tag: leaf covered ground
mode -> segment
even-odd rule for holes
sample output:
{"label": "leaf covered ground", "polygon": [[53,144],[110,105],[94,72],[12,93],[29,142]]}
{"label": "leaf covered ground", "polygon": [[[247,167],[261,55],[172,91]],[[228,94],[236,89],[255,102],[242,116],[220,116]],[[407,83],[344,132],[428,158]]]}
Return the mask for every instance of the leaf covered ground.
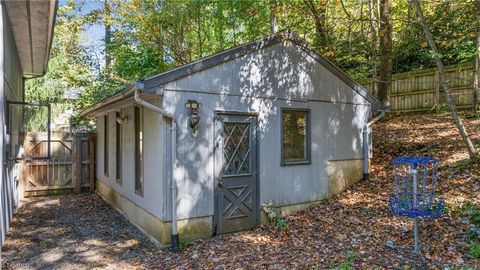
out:
{"label": "leaf covered ground", "polygon": [[[374,126],[374,154],[370,179],[359,183],[336,197],[321,202],[305,210],[284,218],[280,227],[273,224],[263,225],[251,231],[219,236],[190,243],[183,242],[184,250],[179,254],[159,249],[155,246],[122,216],[93,194],[73,195],[36,199],[26,204],[18,213],[9,232],[3,250],[3,269],[144,269],[350,269],[475,269],[480,269],[480,259],[476,258],[472,243],[476,242],[471,233],[472,225],[475,221],[472,210],[480,207],[480,166],[469,163],[460,137],[448,114],[417,114],[389,117]],[[439,221],[420,221],[420,235],[422,246],[422,256],[416,258],[412,253],[412,224],[410,220],[392,216],[387,203],[388,194],[393,192],[392,158],[404,155],[428,155],[440,159],[438,192],[446,199],[447,211]],[[467,118],[464,122],[476,146],[480,147],[480,118]]]}

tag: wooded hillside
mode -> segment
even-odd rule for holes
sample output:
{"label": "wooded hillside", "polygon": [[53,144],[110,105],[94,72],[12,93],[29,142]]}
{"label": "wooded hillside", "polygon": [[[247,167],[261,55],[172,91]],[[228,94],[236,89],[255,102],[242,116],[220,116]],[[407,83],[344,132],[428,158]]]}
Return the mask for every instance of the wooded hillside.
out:
{"label": "wooded hillside", "polygon": [[[27,98],[31,92],[41,93],[41,100],[63,103],[62,94],[73,90],[80,92],[80,99],[69,103],[77,109],[82,109],[113,93],[122,86],[132,81],[158,73],[228,48],[263,37],[277,31],[289,29],[306,39],[308,43],[356,79],[370,78],[375,83],[371,90],[383,100],[381,93],[391,79],[391,74],[435,66],[414,9],[407,0],[340,0],[336,1],[322,0],[252,0],[234,1],[218,0],[106,0],[95,8],[85,8],[87,2],[69,1],[59,8],[51,61],[47,77],[28,81]],[[447,0],[443,1],[421,1],[425,16],[439,49],[445,65],[473,62],[476,50],[476,0],[468,1]],[[85,46],[84,30],[92,25],[101,26],[104,46]]]}

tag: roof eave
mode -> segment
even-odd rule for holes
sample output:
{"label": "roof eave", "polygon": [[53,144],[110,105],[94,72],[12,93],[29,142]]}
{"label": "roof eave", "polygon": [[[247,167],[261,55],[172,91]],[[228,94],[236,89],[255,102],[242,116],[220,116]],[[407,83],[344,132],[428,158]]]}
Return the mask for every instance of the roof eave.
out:
{"label": "roof eave", "polygon": [[104,107],[106,106],[110,106],[123,100],[130,97],[133,97],[135,90],[137,90],[138,89],[135,84],[130,84],[121,91],[97,103],[82,111],[80,114],[83,117],[93,117],[99,114],[99,110]]}
{"label": "roof eave", "polygon": [[37,77],[45,74],[48,66],[49,57],[52,44],[56,13],[58,8],[58,4],[57,0],[40,1],[25,0],[21,1],[4,1],[7,12],[12,29],[24,77]]}
{"label": "roof eave", "polygon": [[143,82],[135,82],[127,86],[117,93],[86,109],[79,114],[83,117],[93,117],[113,111],[117,110],[123,107],[132,105],[137,103],[134,98],[135,91],[139,91],[140,95],[143,99],[152,99],[160,97],[161,95],[157,93],[153,93],[144,91]]}

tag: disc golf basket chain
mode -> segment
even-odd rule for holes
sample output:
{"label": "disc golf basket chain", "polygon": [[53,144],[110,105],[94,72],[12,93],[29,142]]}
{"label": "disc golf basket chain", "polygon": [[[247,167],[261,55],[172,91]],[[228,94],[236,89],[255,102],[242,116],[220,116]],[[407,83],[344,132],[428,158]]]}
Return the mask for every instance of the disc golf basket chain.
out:
{"label": "disc golf basket chain", "polygon": [[418,218],[433,219],[439,218],[442,214],[445,206],[443,199],[437,197],[435,193],[435,189],[437,178],[438,164],[438,160],[430,157],[398,157],[393,160],[394,168],[395,194],[389,195],[389,206],[392,212],[396,216],[400,216],[414,219],[414,253],[417,254],[420,252],[418,232]]}

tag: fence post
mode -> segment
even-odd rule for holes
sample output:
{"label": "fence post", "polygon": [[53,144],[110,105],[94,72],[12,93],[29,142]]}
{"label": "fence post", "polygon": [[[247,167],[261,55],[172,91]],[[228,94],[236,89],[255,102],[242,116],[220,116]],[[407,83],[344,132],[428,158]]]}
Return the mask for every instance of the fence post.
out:
{"label": "fence post", "polygon": [[73,158],[74,175],[74,189],[75,193],[79,193],[81,192],[82,180],[82,159],[81,152],[82,154],[81,146],[82,140],[81,142],[81,138],[82,137],[75,133],[74,138],[74,154],[72,158]]}
{"label": "fence post", "polygon": [[89,168],[88,170],[89,174],[89,190],[90,192],[94,192],[95,188],[95,137],[94,133],[90,133],[89,136],[88,147],[89,147],[88,151],[89,157],[88,156],[89,162],[88,164]]}
{"label": "fence post", "polygon": [[19,200],[23,200],[25,197],[26,183],[26,179],[27,175],[26,172],[27,164],[25,160],[19,162],[19,187],[18,192]]}

